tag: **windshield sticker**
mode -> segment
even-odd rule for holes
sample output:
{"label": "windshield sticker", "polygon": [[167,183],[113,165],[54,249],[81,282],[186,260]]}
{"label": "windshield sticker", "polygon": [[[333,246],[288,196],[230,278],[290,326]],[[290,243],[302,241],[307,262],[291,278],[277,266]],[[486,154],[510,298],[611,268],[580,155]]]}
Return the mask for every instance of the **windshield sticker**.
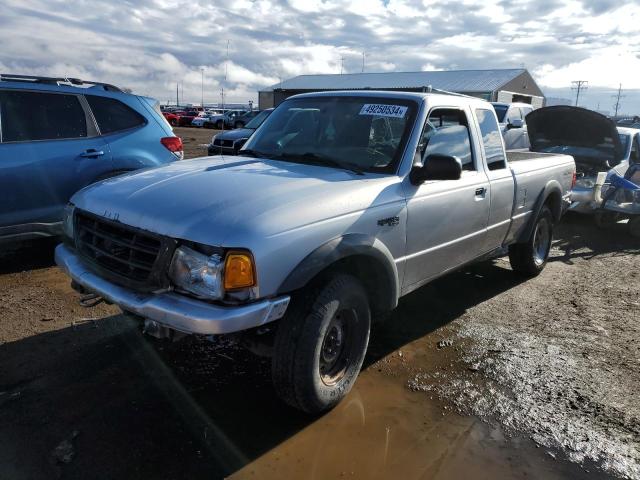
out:
{"label": "windshield sticker", "polygon": [[371,115],[389,117],[399,118],[403,118],[408,108],[407,106],[392,105],[384,104],[364,104],[359,114],[360,115]]}

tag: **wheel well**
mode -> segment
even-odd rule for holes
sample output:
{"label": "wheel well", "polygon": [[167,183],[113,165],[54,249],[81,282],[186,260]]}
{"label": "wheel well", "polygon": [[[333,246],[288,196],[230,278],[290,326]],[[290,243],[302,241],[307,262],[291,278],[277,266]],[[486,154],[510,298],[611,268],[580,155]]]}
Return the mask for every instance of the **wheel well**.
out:
{"label": "wheel well", "polygon": [[341,259],[330,265],[319,273],[310,283],[323,280],[332,273],[336,272],[340,272],[352,275],[362,282],[370,300],[372,310],[377,313],[389,311],[393,309],[397,301],[394,294],[395,288],[389,275],[387,270],[378,259],[367,255],[352,255]]}
{"label": "wheel well", "polygon": [[552,191],[549,195],[545,201],[544,205],[546,205],[551,211],[553,218],[556,223],[560,220],[561,216],[561,210],[562,206],[560,193],[556,191]]}

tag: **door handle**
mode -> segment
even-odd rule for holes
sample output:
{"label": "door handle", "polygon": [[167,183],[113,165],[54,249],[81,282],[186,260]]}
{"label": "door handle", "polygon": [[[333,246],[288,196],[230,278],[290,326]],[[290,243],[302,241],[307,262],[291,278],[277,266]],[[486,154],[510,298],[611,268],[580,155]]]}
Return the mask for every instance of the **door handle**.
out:
{"label": "door handle", "polygon": [[478,196],[483,196],[486,192],[486,188],[482,187],[475,189],[475,195]]}
{"label": "door handle", "polygon": [[89,149],[84,152],[80,154],[80,157],[87,158],[91,158],[100,156],[104,155],[104,151],[101,150]]}

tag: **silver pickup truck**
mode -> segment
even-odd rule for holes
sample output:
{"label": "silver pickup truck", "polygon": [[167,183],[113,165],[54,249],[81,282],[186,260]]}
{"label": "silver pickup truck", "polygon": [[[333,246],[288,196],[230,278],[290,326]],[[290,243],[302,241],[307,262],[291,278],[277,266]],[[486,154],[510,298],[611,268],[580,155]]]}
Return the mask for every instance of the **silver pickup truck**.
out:
{"label": "silver pickup truck", "polygon": [[526,276],[538,275],[548,259],[554,225],[563,213],[576,172],[572,156],[515,152],[506,156],[495,113],[490,103],[469,97],[441,94],[364,91],[306,94],[288,98],[256,131],[236,157],[210,157],[174,163],[170,166],[128,174],[86,188],[73,197],[65,219],[66,241],[56,248],[56,260],[79,292],[93,292],[162,331],[211,335],[238,333],[241,338],[269,338],[273,380],[278,394],[289,404],[307,412],[319,412],[332,407],[352,388],[367,350],[371,318],[393,310],[401,297],[434,279],[471,262],[508,252],[513,270]]}

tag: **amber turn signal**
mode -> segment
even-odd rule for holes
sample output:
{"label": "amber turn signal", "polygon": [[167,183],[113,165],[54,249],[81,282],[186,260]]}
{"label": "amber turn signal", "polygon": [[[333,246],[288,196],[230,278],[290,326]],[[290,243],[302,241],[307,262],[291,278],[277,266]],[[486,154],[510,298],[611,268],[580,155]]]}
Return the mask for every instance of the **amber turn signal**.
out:
{"label": "amber turn signal", "polygon": [[255,286],[256,282],[254,265],[252,255],[242,252],[229,252],[226,257],[224,272],[224,289],[231,290]]}

